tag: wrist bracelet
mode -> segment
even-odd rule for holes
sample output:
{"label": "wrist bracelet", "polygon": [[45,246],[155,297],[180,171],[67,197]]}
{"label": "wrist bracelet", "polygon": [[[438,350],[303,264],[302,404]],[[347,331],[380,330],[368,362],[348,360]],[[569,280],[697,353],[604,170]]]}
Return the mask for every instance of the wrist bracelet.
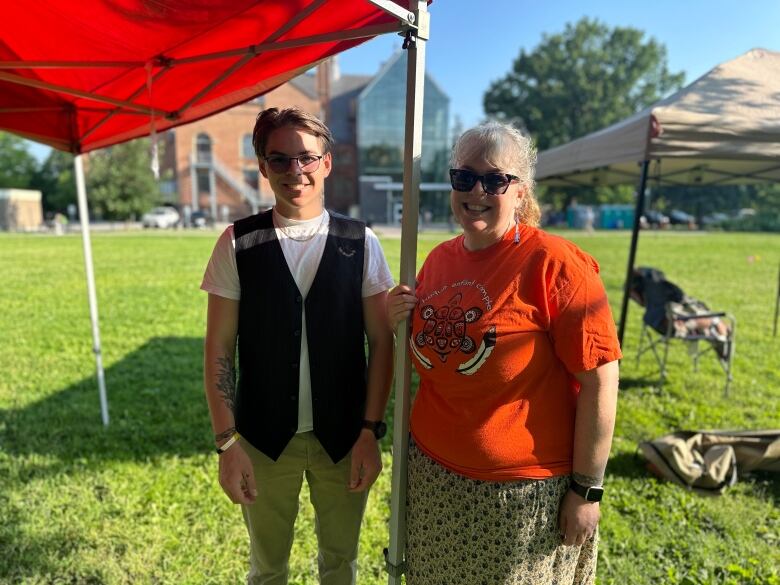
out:
{"label": "wrist bracelet", "polygon": [[235,432],[225,443],[217,447],[215,451],[219,454],[222,454],[241,438],[238,432]]}

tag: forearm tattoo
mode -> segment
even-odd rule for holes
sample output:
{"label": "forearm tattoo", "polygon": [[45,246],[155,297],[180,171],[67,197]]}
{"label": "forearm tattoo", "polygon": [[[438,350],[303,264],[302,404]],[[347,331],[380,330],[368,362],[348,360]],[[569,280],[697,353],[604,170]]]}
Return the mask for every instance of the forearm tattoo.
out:
{"label": "forearm tattoo", "polygon": [[218,443],[223,440],[225,440],[233,436],[236,431],[235,426],[232,426],[215,435],[215,442]]}
{"label": "forearm tattoo", "polygon": [[603,477],[591,476],[577,473],[573,471],[572,475],[572,479],[577,483],[584,486],[589,487],[598,486],[602,485]]}
{"label": "forearm tattoo", "polygon": [[232,412],[234,412],[236,393],[236,373],[233,359],[227,356],[217,359],[218,370],[217,375],[217,388],[222,396],[225,403]]}

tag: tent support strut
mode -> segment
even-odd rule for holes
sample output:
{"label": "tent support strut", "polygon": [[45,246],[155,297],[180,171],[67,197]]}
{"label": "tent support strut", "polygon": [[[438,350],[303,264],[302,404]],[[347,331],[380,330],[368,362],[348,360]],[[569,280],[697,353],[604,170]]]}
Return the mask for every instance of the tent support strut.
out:
{"label": "tent support strut", "polygon": [[644,160],[642,164],[640,179],[637,194],[637,198],[627,270],[621,307],[618,336],[621,347],[623,346],[623,341],[628,308],[629,294],[630,286],[634,268],[640,225],[640,219],[644,212],[645,194],[649,166],[650,160]]}
{"label": "tent support strut", "polygon": [[109,425],[108,405],[102,359],[102,355],[98,316],[98,310],[89,225],[89,219],[82,156],[78,153],[74,158],[74,167],[77,190],[78,207],[80,220],[87,285],[88,298],[93,340],[93,348],[96,364],[96,374],[98,385],[102,420],[105,427]]}
{"label": "tent support strut", "polygon": [[[429,17],[426,0],[409,0],[410,10],[414,13],[416,23],[424,25],[424,34],[411,36],[404,47],[407,51],[406,107],[405,126],[402,233],[400,267],[400,282],[414,290],[416,277],[417,233],[419,210],[419,192],[421,176],[422,131],[425,69],[425,52]],[[411,371],[411,362],[406,346],[410,333],[410,319],[405,319],[397,327],[394,379],[394,419],[390,533],[389,547],[384,551],[389,585],[401,585],[401,574],[405,572],[407,464],[409,441],[409,418]]]}

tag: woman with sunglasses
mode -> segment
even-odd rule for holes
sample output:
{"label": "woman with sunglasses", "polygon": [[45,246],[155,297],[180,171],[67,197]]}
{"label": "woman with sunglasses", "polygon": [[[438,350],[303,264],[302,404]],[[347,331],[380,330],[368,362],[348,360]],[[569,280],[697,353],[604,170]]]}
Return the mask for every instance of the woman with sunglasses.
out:
{"label": "woman with sunglasses", "polygon": [[476,584],[579,584],[594,583],[599,507],[615,418],[620,348],[596,261],[567,240],[547,234],[538,228],[540,213],[534,194],[535,153],[529,139],[510,126],[493,122],[466,131],[452,149],[451,208],[464,233],[434,248],[419,271],[415,292],[402,285],[392,290],[387,304],[392,325],[411,317],[410,351],[421,380],[412,411],[408,477],[407,556],[409,585],[441,583]]}

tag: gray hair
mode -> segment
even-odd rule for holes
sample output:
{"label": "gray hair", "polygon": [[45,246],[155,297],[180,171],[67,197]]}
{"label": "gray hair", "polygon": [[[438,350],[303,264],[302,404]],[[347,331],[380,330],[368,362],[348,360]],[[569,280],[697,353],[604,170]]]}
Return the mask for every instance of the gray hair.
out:
{"label": "gray hair", "polygon": [[456,168],[466,161],[476,158],[481,158],[493,165],[519,177],[520,186],[525,190],[525,196],[518,212],[522,223],[538,227],[541,214],[534,190],[535,185],[536,149],[531,139],[513,126],[495,121],[488,121],[464,132],[455,143],[451,156],[451,165]]}

